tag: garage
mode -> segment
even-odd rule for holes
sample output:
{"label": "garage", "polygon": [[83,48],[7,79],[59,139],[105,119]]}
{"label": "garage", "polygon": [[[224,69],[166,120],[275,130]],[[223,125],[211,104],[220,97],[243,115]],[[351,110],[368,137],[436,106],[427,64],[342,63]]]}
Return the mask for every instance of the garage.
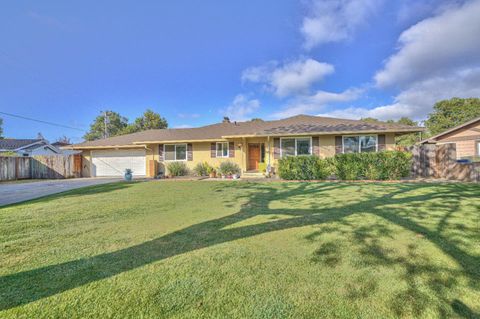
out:
{"label": "garage", "polygon": [[146,155],[144,149],[126,149],[124,150],[100,150],[92,151],[92,176],[100,177],[101,176],[123,176],[126,168],[132,169],[134,176],[146,176]]}

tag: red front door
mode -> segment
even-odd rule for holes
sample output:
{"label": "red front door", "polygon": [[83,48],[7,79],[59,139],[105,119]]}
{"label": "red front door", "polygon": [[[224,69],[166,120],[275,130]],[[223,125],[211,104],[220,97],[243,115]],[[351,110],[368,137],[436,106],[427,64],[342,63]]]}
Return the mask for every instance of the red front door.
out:
{"label": "red front door", "polygon": [[258,165],[260,161],[260,144],[249,144],[248,147],[248,170],[258,170]]}

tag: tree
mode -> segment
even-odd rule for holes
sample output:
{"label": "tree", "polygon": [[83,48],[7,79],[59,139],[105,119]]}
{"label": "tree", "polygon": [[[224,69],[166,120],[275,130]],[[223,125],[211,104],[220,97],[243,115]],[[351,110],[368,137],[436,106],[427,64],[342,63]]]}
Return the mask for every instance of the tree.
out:
{"label": "tree", "polygon": [[369,117],[365,118],[362,118],[359,120],[370,123],[376,123],[381,121],[375,118]]}
{"label": "tree", "polygon": [[71,144],[71,142],[70,138],[65,135],[64,135],[60,137],[56,140],[56,142],[61,143],[67,144]]}
{"label": "tree", "polygon": [[105,111],[107,112],[102,112],[102,114],[96,117],[94,121],[90,126],[89,132],[84,135],[84,140],[90,141],[107,137],[111,137],[119,135],[124,134],[125,129],[128,125],[128,119],[122,116],[118,113],[111,111]]}
{"label": "tree", "polygon": [[264,122],[264,120],[260,118],[252,118],[251,121],[254,122]]}
{"label": "tree", "polygon": [[[395,137],[395,141],[396,145],[405,146],[411,146],[420,141],[420,135],[417,133],[409,133],[411,134],[406,134],[398,136]],[[394,123],[411,126],[418,126],[418,122],[416,122],[411,119],[406,117],[403,117]]]}
{"label": "tree", "polygon": [[429,116],[425,123],[428,130],[428,134],[432,135],[436,135],[451,128],[462,124],[468,121],[480,116],[480,98],[468,98],[464,99],[455,97],[449,100],[445,100],[435,103],[433,112],[429,114]]}
{"label": "tree", "polygon": [[142,116],[135,119],[134,123],[130,124],[124,129],[123,133],[127,134],[152,129],[163,129],[168,127],[168,123],[166,119],[162,117],[157,113],[149,109],[147,109]]}
{"label": "tree", "polygon": [[0,118],[0,139],[3,139],[3,120],[4,119]]}

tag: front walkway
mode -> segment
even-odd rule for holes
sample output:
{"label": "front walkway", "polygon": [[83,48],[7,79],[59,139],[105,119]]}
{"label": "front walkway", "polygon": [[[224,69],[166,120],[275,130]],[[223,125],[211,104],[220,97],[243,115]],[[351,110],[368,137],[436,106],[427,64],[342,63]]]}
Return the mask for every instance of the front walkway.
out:
{"label": "front walkway", "polygon": [[0,206],[16,203],[41,197],[75,189],[88,186],[97,185],[120,181],[123,179],[119,178],[77,178],[75,179],[65,179],[28,182],[29,183],[10,183],[0,184]]}

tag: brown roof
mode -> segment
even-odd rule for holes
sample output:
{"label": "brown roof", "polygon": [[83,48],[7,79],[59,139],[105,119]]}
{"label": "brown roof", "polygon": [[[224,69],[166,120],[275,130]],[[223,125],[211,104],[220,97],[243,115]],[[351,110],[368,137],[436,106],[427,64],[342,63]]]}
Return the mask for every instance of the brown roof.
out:
{"label": "brown roof", "polygon": [[298,115],[286,119],[270,121],[258,121],[219,123],[196,128],[170,129],[165,129],[151,130],[104,139],[86,142],[79,144],[73,145],[73,148],[81,148],[136,145],[141,144],[180,141],[196,141],[215,140],[229,138],[251,136],[282,136],[315,134],[315,135],[338,134],[363,133],[378,133],[385,132],[406,133],[423,131],[423,128],[391,123],[379,122],[370,122],[304,115]]}
{"label": "brown roof", "polygon": [[14,150],[36,143],[42,141],[41,139],[11,139],[8,138],[4,139],[0,139],[0,150]]}

